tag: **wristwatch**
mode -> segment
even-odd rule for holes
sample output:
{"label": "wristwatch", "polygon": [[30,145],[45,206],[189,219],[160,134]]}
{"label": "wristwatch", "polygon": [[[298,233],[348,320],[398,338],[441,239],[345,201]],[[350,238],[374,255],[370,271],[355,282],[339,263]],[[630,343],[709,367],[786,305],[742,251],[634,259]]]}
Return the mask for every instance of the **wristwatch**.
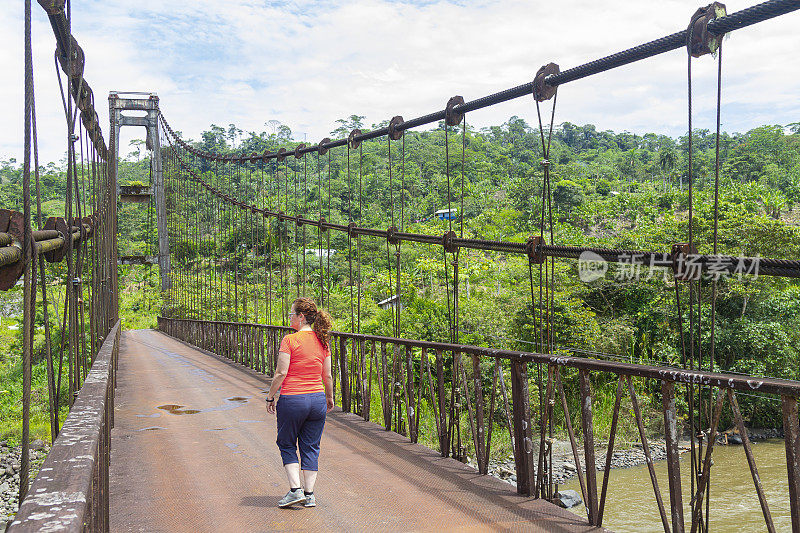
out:
{"label": "wristwatch", "polygon": [[269,399],[270,398],[266,398],[266,402],[269,403],[273,403],[275,400],[275,398]]}

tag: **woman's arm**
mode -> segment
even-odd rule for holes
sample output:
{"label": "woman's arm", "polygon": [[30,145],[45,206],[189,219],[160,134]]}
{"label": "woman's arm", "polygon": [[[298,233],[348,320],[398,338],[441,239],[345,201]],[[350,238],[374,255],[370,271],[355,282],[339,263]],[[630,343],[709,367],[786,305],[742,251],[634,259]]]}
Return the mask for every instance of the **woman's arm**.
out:
{"label": "woman's arm", "polygon": [[279,352],[277,360],[277,363],[271,386],[267,395],[267,411],[270,413],[275,413],[275,403],[274,399],[284,380],[287,374],[290,362],[290,354],[283,352]]}
{"label": "woman's arm", "polygon": [[324,358],[322,375],[327,403],[327,410],[330,411],[334,408],[333,391],[333,383],[331,363],[331,356],[329,355]]}

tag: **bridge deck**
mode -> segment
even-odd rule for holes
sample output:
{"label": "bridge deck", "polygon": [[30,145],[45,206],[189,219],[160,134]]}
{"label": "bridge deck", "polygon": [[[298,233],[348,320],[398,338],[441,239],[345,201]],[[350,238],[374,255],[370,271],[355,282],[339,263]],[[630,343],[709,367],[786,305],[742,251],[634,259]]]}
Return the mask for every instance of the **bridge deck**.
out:
{"label": "bridge deck", "polygon": [[518,496],[511,485],[488,476],[481,476],[470,468],[350,414],[335,410],[329,415],[322,443],[316,509],[278,509],[275,504],[288,488],[275,442],[276,425],[273,417],[266,413],[263,400],[269,379],[217,357],[194,349],[159,332],[143,330],[122,333],[114,427],[112,434],[111,490],[111,531],[229,531],[234,532],[288,530],[468,530],[592,531],[581,518],[546,502]]}

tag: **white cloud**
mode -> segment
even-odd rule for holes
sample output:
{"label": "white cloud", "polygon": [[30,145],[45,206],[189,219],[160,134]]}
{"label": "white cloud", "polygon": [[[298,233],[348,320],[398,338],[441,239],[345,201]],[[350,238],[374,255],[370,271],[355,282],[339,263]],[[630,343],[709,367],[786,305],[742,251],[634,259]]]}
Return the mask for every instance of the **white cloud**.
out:
{"label": "white cloud", "polygon": [[[574,0],[548,3],[519,0],[475,2],[399,2],[364,0],[331,3],[188,0],[169,2],[142,0],[133,4],[116,1],[79,3],[73,6],[76,36],[86,53],[86,77],[94,90],[104,132],[108,130],[105,99],[109,90],[157,91],[167,120],[188,137],[196,138],[211,124],[234,124],[246,131],[264,131],[266,120],[279,119],[313,143],[329,134],[337,119],[354,114],[366,115],[368,125],[398,114],[410,119],[442,108],[450,96],[459,94],[470,100],[530,81],[540,65],[553,61],[566,69],[685,28],[697,4],[675,0],[632,4],[620,0],[590,3]],[[676,51],[562,86],[555,120],[594,124],[600,129],[680,135],[686,128],[686,56]],[[723,45],[723,124],[727,131],[744,131],[763,123],[784,124],[800,120],[800,63],[795,59],[797,13],[734,32]],[[52,61],[54,39],[43,10],[34,2],[34,38],[38,120],[43,161],[59,160],[64,149],[63,113]],[[9,106],[6,127],[0,130],[0,157],[22,157],[22,5],[16,11],[0,13],[0,32],[9,37],[0,53],[0,72],[4,73],[0,96]],[[711,129],[714,121],[716,63],[709,56],[693,61],[695,125]],[[480,126],[501,123],[514,114],[536,123],[535,106],[528,97],[468,114],[469,124]],[[730,12],[744,9],[749,3],[727,3]]]}

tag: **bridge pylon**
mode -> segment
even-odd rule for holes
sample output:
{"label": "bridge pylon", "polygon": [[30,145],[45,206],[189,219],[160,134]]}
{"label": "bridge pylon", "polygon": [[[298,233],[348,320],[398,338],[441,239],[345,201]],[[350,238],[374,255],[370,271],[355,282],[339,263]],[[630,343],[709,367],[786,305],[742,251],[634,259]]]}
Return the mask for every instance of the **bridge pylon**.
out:
{"label": "bridge pylon", "polygon": [[[158,249],[157,262],[159,266],[162,292],[171,289],[170,260],[166,219],[166,203],[159,130],[158,131],[159,97],[154,93],[110,91],[109,96],[109,111],[111,136],[109,150],[109,170],[118,201],[132,202],[149,201],[149,197],[154,197],[158,240]],[[146,128],[146,148],[151,151],[151,163],[152,177],[151,182],[147,187],[135,186],[119,186],[118,178],[119,135],[122,126],[137,126]],[[120,258],[119,264],[151,264],[155,262],[151,256]],[[147,116],[137,116],[125,115],[122,111],[145,111]]]}

